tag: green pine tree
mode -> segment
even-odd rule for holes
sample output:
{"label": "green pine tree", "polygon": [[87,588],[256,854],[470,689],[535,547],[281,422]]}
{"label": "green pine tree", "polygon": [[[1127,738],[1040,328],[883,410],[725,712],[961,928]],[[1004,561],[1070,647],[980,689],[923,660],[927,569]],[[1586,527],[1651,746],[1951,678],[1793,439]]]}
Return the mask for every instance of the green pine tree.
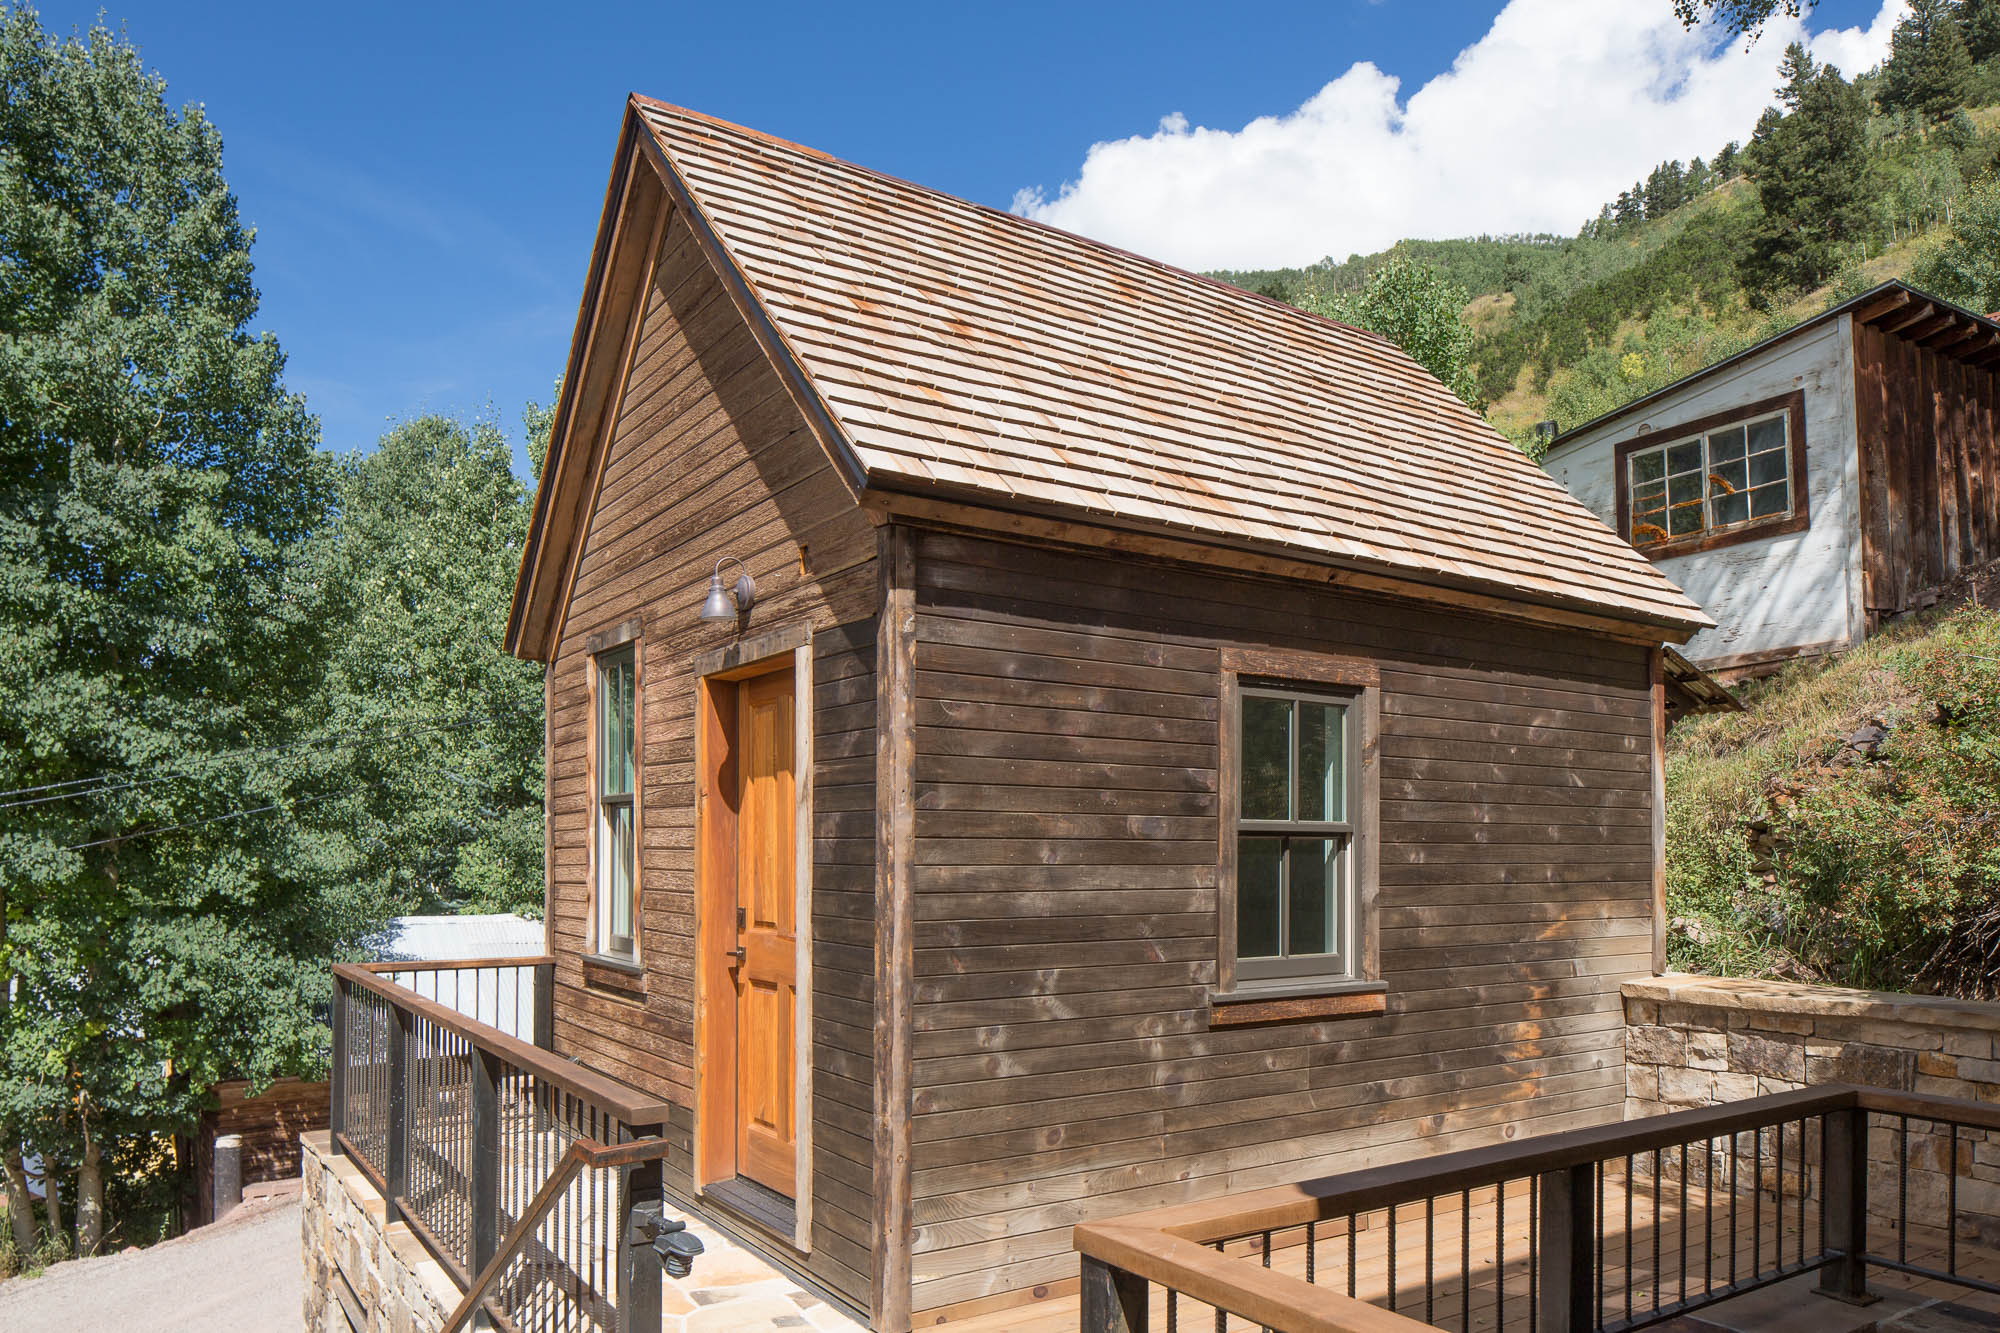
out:
{"label": "green pine tree", "polygon": [[1973,65],[1953,0],[1912,0],[1911,11],[1897,26],[1892,36],[1891,55],[1883,67],[1878,102],[1887,111],[1907,110],[1935,123],[1946,119],[1967,100]]}
{"label": "green pine tree", "polygon": [[1778,94],[1790,113],[1779,117],[1766,112],[1750,149],[1762,216],[1743,265],[1745,282],[1757,289],[1815,286],[1838,268],[1844,253],[1864,236],[1871,221],[1872,169],[1867,150],[1868,109],[1864,97],[1832,65],[1820,66],[1796,43],[1787,52],[1780,71],[1786,79]]}
{"label": "green pine tree", "polygon": [[1958,10],[1958,18],[1964,44],[1971,59],[1982,64],[2000,55],[2000,0],[1962,0]]}

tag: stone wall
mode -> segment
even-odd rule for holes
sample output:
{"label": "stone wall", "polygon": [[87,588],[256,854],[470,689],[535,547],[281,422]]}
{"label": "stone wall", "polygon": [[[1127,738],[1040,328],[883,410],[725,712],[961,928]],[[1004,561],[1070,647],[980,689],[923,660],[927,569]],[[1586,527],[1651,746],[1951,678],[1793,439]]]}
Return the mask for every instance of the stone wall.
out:
{"label": "stone wall", "polygon": [[301,1135],[303,1187],[302,1244],[304,1267],[304,1328],[310,1333],[436,1333],[457,1301],[457,1288],[404,1223],[384,1226],[385,1205],[371,1182],[349,1158],[333,1154],[327,1131]]}
{"label": "stone wall", "polygon": [[1627,1118],[1714,1104],[1834,1082],[2000,1103],[2000,1059],[1996,1059],[1995,1037],[2000,1031],[2000,1005],[1916,996],[1750,980],[1669,976],[1625,982]]}
{"label": "stone wall", "polygon": [[[1667,976],[1624,983],[1628,1119],[1732,1102],[1827,1083],[1844,1083],[2000,1104],[2000,1004],[1749,980]],[[1898,1142],[1890,1121],[1878,1116],[1870,1132],[1870,1212],[1884,1217],[1904,1190],[1915,1220],[1937,1220],[1945,1214],[1955,1174],[1958,1229],[1989,1243],[2000,1241],[2000,1133],[1962,1131],[1954,1137],[1927,1121],[1911,1120],[1906,1142]],[[1818,1133],[1809,1125],[1803,1153],[1790,1130],[1781,1131],[1786,1160],[1808,1164],[1807,1194],[1817,1196]],[[1907,1148],[1907,1174],[1897,1163]]]}

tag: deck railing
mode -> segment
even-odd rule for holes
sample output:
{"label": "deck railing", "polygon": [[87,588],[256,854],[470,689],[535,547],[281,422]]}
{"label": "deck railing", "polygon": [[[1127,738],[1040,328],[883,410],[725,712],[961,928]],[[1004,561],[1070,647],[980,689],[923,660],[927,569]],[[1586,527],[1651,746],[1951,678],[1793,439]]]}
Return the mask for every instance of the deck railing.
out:
{"label": "deck railing", "polygon": [[1995,1184],[1979,1180],[1977,1208],[1961,1197],[1960,1180],[1988,1174],[2000,1141],[2000,1106],[1828,1084],[1741,1102],[1553,1135],[1081,1225],[1073,1233],[1082,1261],[1081,1327],[1089,1333],[1147,1333],[1158,1317],[1167,1331],[1264,1329],[1283,1333],[1417,1333],[1430,1328],[1610,1333],[1642,1328],[1814,1271],[1824,1295],[1865,1303],[1869,1269],[1884,1269],[1993,1294],[2000,1286],[1960,1268],[1960,1224],[1994,1225]]}
{"label": "deck railing", "polygon": [[[521,1331],[589,1329],[614,1333],[659,1328],[659,1260],[640,1221],[659,1209],[667,1105],[454,1008],[455,996],[520,996],[523,972],[535,977],[533,1033],[546,1043],[549,959],[511,959],[439,964],[336,965],[334,973],[331,1125],[335,1149],[350,1156],[386,1199],[388,1222],[404,1221],[467,1298],[449,1328],[482,1311],[496,1327]],[[397,983],[407,973],[428,993]],[[450,973],[440,1000],[436,981]]]}

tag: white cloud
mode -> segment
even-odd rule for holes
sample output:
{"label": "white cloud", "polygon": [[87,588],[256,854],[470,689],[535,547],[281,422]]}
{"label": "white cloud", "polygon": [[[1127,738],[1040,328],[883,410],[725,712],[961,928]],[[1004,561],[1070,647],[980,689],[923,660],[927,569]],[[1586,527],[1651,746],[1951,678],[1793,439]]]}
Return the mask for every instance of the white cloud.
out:
{"label": "white cloud", "polygon": [[[1483,37],[1460,53],[1452,66],[1401,101],[1399,81],[1368,62],[1356,63],[1294,111],[1231,130],[1192,126],[1178,111],[1165,116],[1154,134],[1092,145],[1077,177],[1050,199],[1038,188],[1019,192],[1014,211],[1193,269],[1275,267],[1380,250],[1398,239],[1523,231],[1571,232],[1659,161],[1709,155],[1731,139],[1745,140],[1774,93],[1776,64],[1786,44],[1808,33],[1805,22],[1778,17],[1754,45],[1681,29],[1667,0],[1511,0]],[[1837,64],[1850,77],[1882,60],[1905,0],[1888,0],[1869,27],[1816,32],[1805,37],[1816,58]]]}

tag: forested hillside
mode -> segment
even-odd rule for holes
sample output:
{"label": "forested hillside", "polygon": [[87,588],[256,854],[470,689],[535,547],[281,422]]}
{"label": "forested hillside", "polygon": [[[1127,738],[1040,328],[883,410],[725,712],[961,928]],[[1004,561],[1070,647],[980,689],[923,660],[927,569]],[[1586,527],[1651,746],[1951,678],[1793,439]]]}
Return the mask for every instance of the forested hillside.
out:
{"label": "forested hillside", "polygon": [[[1916,0],[1883,66],[1851,78],[1794,46],[1775,59],[1773,104],[1741,141],[1721,145],[1708,157],[1662,163],[1567,236],[1517,235],[1401,242],[1387,251],[1293,269],[1217,274],[1233,283],[1372,328],[1398,340],[1532,453],[1535,423],[1552,419],[1565,430],[1732,353],[1893,276],[1985,313],[2000,305],[2000,0]],[[1421,288],[1459,316],[1457,341],[1439,330],[1436,315],[1412,332],[1410,294]]]}

